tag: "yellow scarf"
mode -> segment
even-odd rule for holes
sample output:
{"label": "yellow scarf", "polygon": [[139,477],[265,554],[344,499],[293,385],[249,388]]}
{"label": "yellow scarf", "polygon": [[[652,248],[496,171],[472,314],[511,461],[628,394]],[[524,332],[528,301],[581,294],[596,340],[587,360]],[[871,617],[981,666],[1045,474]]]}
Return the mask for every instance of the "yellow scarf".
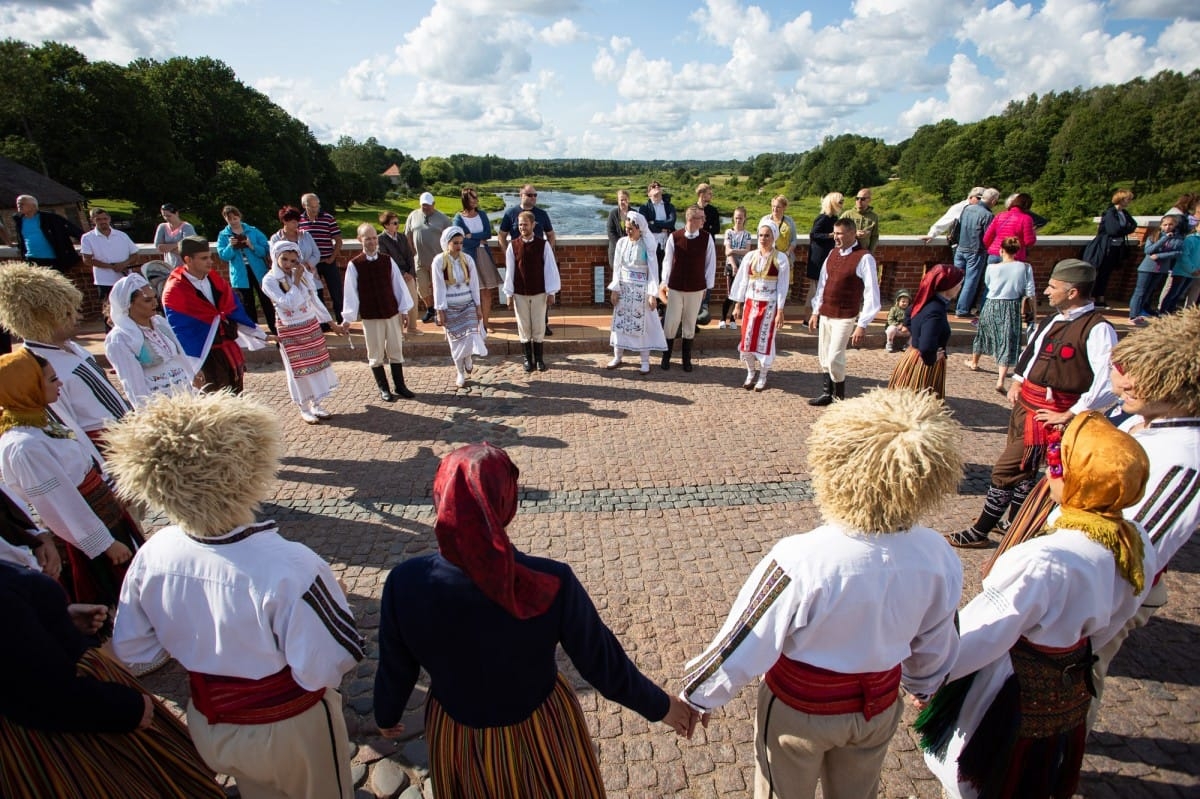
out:
{"label": "yellow scarf", "polygon": [[453,256],[448,250],[443,252],[443,268],[445,276],[445,281],[447,285],[457,285],[458,281],[454,275],[453,266],[456,262],[461,267],[464,277],[463,283],[469,286],[470,282],[470,272],[466,264],[461,255]]}
{"label": "yellow scarf", "polygon": [[0,355],[0,431],[0,435],[15,427],[26,426],[45,428],[49,421],[46,410],[42,368],[30,351],[22,347],[11,353]]}

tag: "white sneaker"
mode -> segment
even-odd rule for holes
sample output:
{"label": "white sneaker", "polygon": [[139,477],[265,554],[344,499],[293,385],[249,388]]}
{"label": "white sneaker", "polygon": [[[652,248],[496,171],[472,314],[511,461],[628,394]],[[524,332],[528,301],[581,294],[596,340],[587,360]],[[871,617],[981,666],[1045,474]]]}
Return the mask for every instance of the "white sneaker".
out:
{"label": "white sneaker", "polygon": [[455,383],[458,388],[464,388],[466,380],[466,376],[461,372],[457,372]]}
{"label": "white sneaker", "polygon": [[618,368],[621,364],[621,359],[615,357],[606,363],[604,368],[608,370],[613,370]]}
{"label": "white sneaker", "polygon": [[728,325],[728,328],[733,330],[737,330],[738,329],[738,325],[736,321],[735,320],[731,320]]}
{"label": "white sneaker", "polygon": [[318,424],[319,420],[317,416],[305,409],[301,409],[300,413],[302,420],[311,425]]}
{"label": "white sneaker", "polygon": [[766,374],[761,374],[758,380],[754,386],[754,392],[761,392],[765,389],[766,381]]}
{"label": "white sneaker", "polygon": [[726,321],[722,320],[723,321],[720,321],[718,325],[718,329],[726,329],[727,325]]}
{"label": "white sneaker", "polygon": [[320,419],[325,419],[329,418],[333,415],[321,406],[320,402],[312,402],[310,405],[310,413]]}

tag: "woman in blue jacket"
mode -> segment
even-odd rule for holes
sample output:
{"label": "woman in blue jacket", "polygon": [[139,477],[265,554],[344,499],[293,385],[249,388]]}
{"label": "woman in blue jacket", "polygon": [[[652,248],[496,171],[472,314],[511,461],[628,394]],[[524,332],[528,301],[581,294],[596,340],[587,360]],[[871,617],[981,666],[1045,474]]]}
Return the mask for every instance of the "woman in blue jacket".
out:
{"label": "woman in blue jacket", "polygon": [[1145,256],[1138,268],[1138,279],[1129,307],[1129,321],[1136,326],[1143,327],[1148,324],[1150,316],[1159,316],[1158,300],[1167,276],[1170,274],[1176,258],[1180,255],[1184,239],[1179,233],[1180,222],[1184,217],[1169,215],[1162,217],[1157,237],[1148,237],[1144,247]]}
{"label": "woman in blue jacket", "polygon": [[262,281],[269,270],[269,243],[267,237],[256,227],[242,222],[242,215],[235,206],[225,205],[221,212],[228,225],[218,234],[217,247],[218,256],[229,264],[232,287],[236,290],[249,317],[257,321],[256,296],[263,307],[263,315],[272,336],[277,333],[274,307],[271,301],[262,291]]}

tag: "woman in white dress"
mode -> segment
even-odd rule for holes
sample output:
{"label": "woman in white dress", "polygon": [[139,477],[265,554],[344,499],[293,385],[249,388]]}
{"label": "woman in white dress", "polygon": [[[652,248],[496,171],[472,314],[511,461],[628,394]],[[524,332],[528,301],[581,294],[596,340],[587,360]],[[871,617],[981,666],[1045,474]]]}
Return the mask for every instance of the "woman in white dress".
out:
{"label": "woman in white dress", "polygon": [[463,252],[464,230],[452,225],[442,232],[440,239],[442,250],[432,261],[431,272],[437,325],[443,327],[450,347],[451,357],[456,369],[456,386],[464,388],[468,374],[473,372],[473,358],[486,356],[485,334],[480,315],[480,280],[474,260]]}
{"label": "woman in white dress", "polygon": [[36,510],[44,525],[66,545],[66,562],[61,579],[73,601],[116,607],[122,579],[132,554],[143,542],[139,528],[113,493],[107,478],[88,449],[67,430],[51,421],[46,410],[57,398],[62,385],[53,366],[28,349],[21,348],[10,354],[0,355],[0,451],[0,476],[13,493]]}
{"label": "woman in white dress", "polygon": [[640,373],[644,375],[650,372],[649,358],[650,350],[665,351],[667,345],[661,321],[655,309],[659,285],[659,267],[656,248],[646,219],[640,212],[631,210],[627,214],[626,236],[617,241],[614,253],[614,276],[608,288],[612,293],[613,314],[610,341],[614,349],[614,357],[604,368],[613,369],[620,367],[625,349],[641,353]]}
{"label": "woman in white dress", "polygon": [[734,310],[734,317],[743,321],[738,349],[748,371],[742,387],[760,392],[764,390],[768,373],[776,354],[775,341],[777,330],[783,322],[783,308],[788,295],[790,278],[790,267],[787,255],[776,248],[779,229],[774,222],[764,218],[758,226],[758,249],[743,257],[730,293],[730,298],[741,305]]}
{"label": "woman in white dress", "polygon": [[1075,794],[1083,754],[1091,687],[1092,652],[1103,647],[1139,608],[1155,573],[1155,552],[1141,526],[1124,519],[1121,511],[1141,499],[1149,472],[1149,460],[1136,439],[1117,429],[1099,412],[1076,415],[1063,433],[1060,446],[1052,443],[1047,452],[1047,476],[1051,497],[1060,504],[1061,514],[1039,535],[1002,552],[982,582],[982,592],[960,612],[960,652],[948,680],[917,721],[928,766],[942,783],[947,797],[970,799],[981,796],[1005,799],[1068,799]]}
{"label": "woman in white dress", "polygon": [[133,273],[121,279],[113,286],[109,299],[113,327],[105,337],[105,354],[117,373],[127,398],[135,408],[140,408],[155,394],[191,390],[196,376],[191,363],[166,319],[158,313],[157,296],[153,288],[141,274]]}
{"label": "woman in white dress", "polygon": [[263,280],[263,292],[274,303],[277,314],[278,339],[285,367],[290,396],[299,407],[302,419],[310,425],[332,416],[321,403],[339,384],[332,366],[322,330],[324,324],[342,335],[348,332],[348,326],[335,323],[323,302],[317,297],[316,280],[301,261],[301,247],[296,243],[281,238],[271,244],[271,268]]}

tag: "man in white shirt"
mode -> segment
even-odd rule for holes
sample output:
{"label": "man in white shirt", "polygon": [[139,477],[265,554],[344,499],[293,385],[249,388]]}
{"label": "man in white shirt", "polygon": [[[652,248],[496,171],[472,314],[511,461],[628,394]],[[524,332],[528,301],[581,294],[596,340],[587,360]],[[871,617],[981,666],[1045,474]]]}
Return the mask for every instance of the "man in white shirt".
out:
{"label": "man in white shirt", "polygon": [[959,651],[954,621],[962,587],[962,562],[937,532],[915,522],[955,491],[961,475],[960,428],[932,394],[897,390],[876,392],[834,405],[812,429],[807,448],[816,501],[827,524],[780,540],[754,569],[708,650],[689,663],[681,698],[700,711],[707,727],[709,713],[732,699],[744,685],[766,674],[758,690],[755,797],[813,797],[820,779],[824,795],[850,799],[874,799],[888,746],[903,713],[900,687],[923,700],[939,690]]}
{"label": "man in white shirt", "polygon": [[116,281],[129,273],[133,258],[137,253],[137,247],[126,233],[113,229],[109,213],[100,208],[94,208],[88,213],[94,228],[82,236],[80,250],[84,263],[92,269],[93,282],[97,289],[100,301],[104,302]]}
{"label": "man in white shirt", "polygon": [[828,406],[835,399],[845,399],[846,353],[848,344],[861,345],[866,329],[881,308],[876,261],[868,249],[857,241],[857,226],[853,219],[841,218],[834,223],[834,249],[823,264],[811,305],[813,310],[809,320],[810,331],[819,331],[818,358],[823,374],[823,390],[820,396],[808,401],[811,406]]}
{"label": "man in white shirt", "polygon": [[676,333],[682,334],[682,367],[685,372],[693,371],[692,349],[698,315],[705,295],[714,285],[716,270],[716,250],[713,236],[704,228],[705,214],[700,205],[691,205],[685,213],[685,228],[670,233],[667,238],[660,285],[660,298],[666,305],[664,325],[667,336],[667,346],[660,365],[664,370],[669,369]]}

